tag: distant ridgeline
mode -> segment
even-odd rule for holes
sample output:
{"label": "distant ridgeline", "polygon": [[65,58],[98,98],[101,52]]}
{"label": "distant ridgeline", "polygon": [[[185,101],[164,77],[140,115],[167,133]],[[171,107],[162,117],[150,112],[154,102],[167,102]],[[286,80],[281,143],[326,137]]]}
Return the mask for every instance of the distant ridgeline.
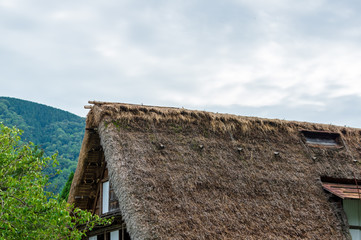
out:
{"label": "distant ridgeline", "polygon": [[[46,155],[49,156],[58,151],[58,157],[59,165],[56,169],[61,169],[63,172],[50,179],[51,184],[48,190],[58,194],[65,184],[70,173],[74,171],[77,165],[78,156],[84,132],[85,124],[85,118],[80,117],[65,111],[44,105],[14,98],[0,97],[0,122],[8,126],[15,126],[24,131],[22,139],[26,141],[30,141],[37,145],[44,150]],[[56,171],[53,167],[45,170],[46,174],[53,175]]]}

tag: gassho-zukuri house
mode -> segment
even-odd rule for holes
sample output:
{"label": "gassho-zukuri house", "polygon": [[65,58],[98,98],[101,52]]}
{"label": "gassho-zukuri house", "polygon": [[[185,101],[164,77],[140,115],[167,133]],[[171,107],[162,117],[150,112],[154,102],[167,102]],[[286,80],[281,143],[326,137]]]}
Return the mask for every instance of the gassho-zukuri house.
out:
{"label": "gassho-zukuri house", "polygon": [[93,229],[88,235],[88,239],[133,239],[311,239],[361,239],[361,129],[321,124],[256,118],[181,109],[116,103],[90,102],[85,134],[77,168],[69,195],[69,203],[104,217],[116,217],[112,225]]}

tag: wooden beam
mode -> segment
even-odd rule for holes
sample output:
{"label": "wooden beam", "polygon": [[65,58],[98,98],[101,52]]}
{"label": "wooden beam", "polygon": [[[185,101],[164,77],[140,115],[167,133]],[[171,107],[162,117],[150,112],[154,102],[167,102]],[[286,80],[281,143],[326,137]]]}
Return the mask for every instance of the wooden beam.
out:
{"label": "wooden beam", "polygon": [[97,133],[97,130],[99,129],[95,128],[85,128],[85,130],[89,131],[91,133]]}
{"label": "wooden beam", "polygon": [[81,199],[87,199],[90,197],[87,195],[82,195],[78,196],[75,196],[75,198],[76,200]]}
{"label": "wooden beam", "polygon": [[92,100],[94,101],[88,101],[89,104],[99,105],[106,104],[111,104],[111,102],[98,101]]}

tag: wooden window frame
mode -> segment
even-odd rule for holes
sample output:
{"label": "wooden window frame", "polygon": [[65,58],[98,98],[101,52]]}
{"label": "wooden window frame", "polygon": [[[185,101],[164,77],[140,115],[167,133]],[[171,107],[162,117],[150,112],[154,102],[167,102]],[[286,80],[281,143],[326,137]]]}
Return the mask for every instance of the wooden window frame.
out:
{"label": "wooden window frame", "polygon": [[[103,179],[100,182],[100,196],[101,194],[100,201],[100,214],[103,215],[107,215],[109,212],[109,205],[108,208],[108,212],[104,213],[103,210],[103,194],[104,196],[103,189],[103,185],[105,182],[109,182],[109,190],[110,188],[110,182],[108,177]],[[108,206],[109,204],[109,196],[108,198]],[[109,192],[108,190],[108,195],[110,195]]]}
{"label": "wooden window frame", "polygon": [[[110,192],[111,188],[111,183],[109,177],[106,177],[100,181],[100,192],[101,196],[100,201],[100,215],[102,216],[112,214],[116,212],[120,211],[119,208],[119,201],[117,198],[118,204],[118,208],[110,210],[111,198]],[[103,212],[103,185],[105,182],[109,182],[108,200],[108,210],[107,212]],[[114,189],[113,190],[114,192]]]}
{"label": "wooden window frame", "polygon": [[[127,232],[125,223],[123,223],[122,226],[117,228],[105,230],[102,232],[92,236],[90,236],[87,238],[88,240],[92,237],[97,237],[101,235],[103,235],[103,239],[106,240],[110,240],[110,236],[111,232],[118,231],[119,233],[119,240],[125,240],[125,237]],[[128,235],[129,237],[129,232]]]}

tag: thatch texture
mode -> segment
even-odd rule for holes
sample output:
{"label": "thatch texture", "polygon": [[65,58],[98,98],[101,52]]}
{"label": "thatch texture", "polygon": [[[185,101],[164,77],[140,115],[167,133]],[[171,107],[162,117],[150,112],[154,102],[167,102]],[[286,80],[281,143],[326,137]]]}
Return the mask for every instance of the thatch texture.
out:
{"label": "thatch texture", "polygon": [[[322,176],[351,179],[356,178],[361,179],[360,163],[361,151],[361,130],[327,125],[243,117],[180,109],[104,103],[94,105],[88,115],[87,128],[97,128],[111,180],[119,200],[121,211],[132,239],[349,239],[347,220],[338,206],[329,200],[329,195],[322,190],[321,181]],[[302,139],[301,129],[336,132],[340,134],[343,142],[341,146],[337,148],[308,146]],[[80,161],[70,195],[70,202],[75,202],[76,187],[80,184],[82,177],[82,158]]]}

